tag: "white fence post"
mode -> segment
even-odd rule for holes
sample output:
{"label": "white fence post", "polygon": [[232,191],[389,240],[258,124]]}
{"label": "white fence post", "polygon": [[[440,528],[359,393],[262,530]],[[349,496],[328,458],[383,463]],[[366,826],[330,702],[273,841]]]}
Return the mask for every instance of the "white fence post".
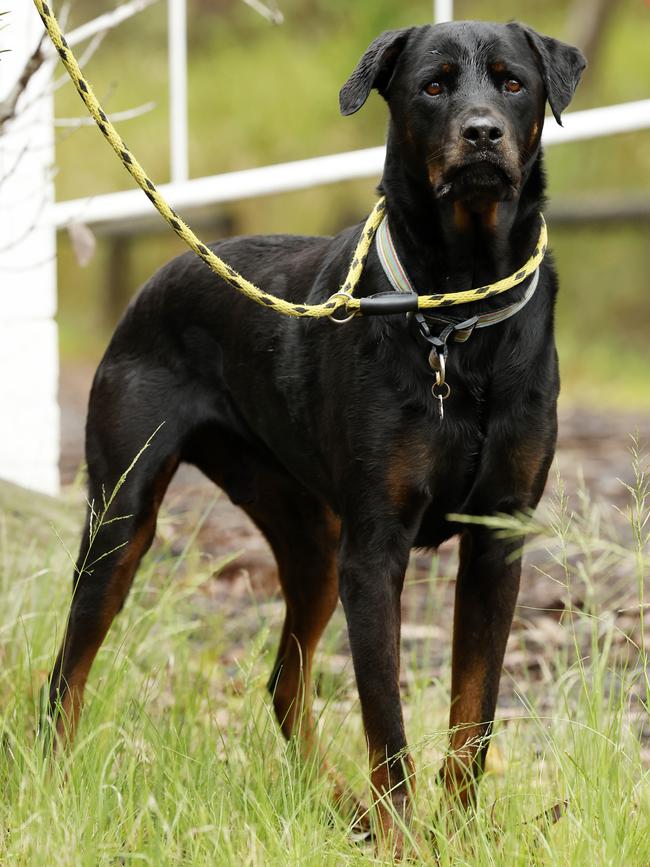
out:
{"label": "white fence post", "polygon": [[170,144],[171,182],[185,182],[189,176],[188,141],[187,76],[187,13],[185,0],[168,0],[168,47]]}
{"label": "white fence post", "polygon": [[[56,321],[56,229],[44,219],[54,199],[52,176],[54,153],[53,98],[46,90],[52,69],[50,61],[45,63],[31,79],[17,106],[18,116],[6,125],[0,136],[0,477],[49,493],[56,493],[59,488],[58,346]],[[32,3],[21,0],[10,5],[11,13],[1,18],[5,27],[0,33],[0,48],[7,50],[0,63],[0,101],[10,93],[44,31]]]}
{"label": "white fence post", "polygon": [[441,23],[453,20],[453,0],[434,0],[434,23]]}

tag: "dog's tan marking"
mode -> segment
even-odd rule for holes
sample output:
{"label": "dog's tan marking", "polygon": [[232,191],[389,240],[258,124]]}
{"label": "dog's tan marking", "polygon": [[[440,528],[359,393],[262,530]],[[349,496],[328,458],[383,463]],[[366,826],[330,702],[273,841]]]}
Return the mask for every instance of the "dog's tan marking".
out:
{"label": "dog's tan marking", "polygon": [[512,469],[512,475],[513,489],[526,496],[530,496],[535,490],[539,477],[547,458],[547,451],[544,445],[531,438],[518,443],[512,448],[510,462]]}
{"label": "dog's tan marking", "polygon": [[453,208],[453,219],[454,225],[457,231],[463,233],[468,232],[471,227],[471,222],[470,215],[466,207],[459,201],[454,201]]}
{"label": "dog's tan marking", "polygon": [[377,849],[380,854],[397,859],[401,859],[404,847],[404,841],[401,823],[408,824],[412,811],[412,796],[415,786],[415,770],[412,758],[408,755],[393,761],[394,769],[392,773],[385,755],[379,752],[370,753],[371,779],[375,807],[374,818],[378,838]]}
{"label": "dog's tan marking", "polygon": [[[474,206],[473,213],[479,216],[484,229],[492,232],[496,230],[498,221],[500,203],[489,200]],[[470,231],[472,227],[471,214],[467,207],[461,202],[455,201],[453,207],[453,220],[454,226],[458,232],[463,233]]]}
{"label": "dog's tan marking", "polygon": [[433,162],[428,162],[427,169],[429,181],[434,190],[438,187],[440,182],[442,172],[442,168],[437,162],[431,161]]}
{"label": "dog's tan marking", "polygon": [[408,505],[410,499],[417,490],[422,488],[424,481],[431,472],[432,464],[432,458],[428,442],[414,441],[406,437],[398,443],[397,448],[389,460],[386,477],[386,483],[391,503],[399,510]]}
{"label": "dog's tan marking", "polygon": [[488,202],[482,212],[482,220],[484,227],[490,231],[495,231],[497,227],[499,210],[499,202]]}
{"label": "dog's tan marking", "polygon": [[450,751],[445,760],[443,770],[444,783],[448,792],[453,798],[457,798],[463,806],[467,806],[473,797],[475,785],[475,765],[486,727],[486,722],[483,718],[483,704],[487,686],[487,681],[490,675],[482,648],[476,648],[468,653],[468,648],[462,648],[466,651],[457,663],[452,690],[452,702],[450,712],[450,728],[452,732],[450,742]]}

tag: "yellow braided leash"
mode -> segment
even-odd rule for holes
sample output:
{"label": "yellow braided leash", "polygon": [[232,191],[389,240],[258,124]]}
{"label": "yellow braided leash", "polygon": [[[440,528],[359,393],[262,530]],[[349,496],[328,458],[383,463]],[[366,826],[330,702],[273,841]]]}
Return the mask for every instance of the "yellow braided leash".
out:
{"label": "yellow braided leash", "polygon": [[[372,241],[385,213],[385,198],[380,198],[367,218],[342,287],[325,302],[318,304],[303,304],[293,303],[263,291],[233,269],[198,239],[194,233],[164,199],[108,118],[82,73],[74,54],[69,47],[49,6],[42,0],[33,0],[36,8],[65,68],[90,114],[123,165],[172,229],[219,277],[255,302],[285,315],[296,317],[330,317],[338,308],[344,307],[351,317],[360,311],[360,300],[352,296],[361,276]],[[534,272],[541,262],[546,252],[547,234],[545,222],[541,216],[541,230],[537,245],[530,259],[515,273],[493,284],[460,292],[418,296],[418,309],[424,309],[451,306],[487,298],[504,292],[519,284]]]}

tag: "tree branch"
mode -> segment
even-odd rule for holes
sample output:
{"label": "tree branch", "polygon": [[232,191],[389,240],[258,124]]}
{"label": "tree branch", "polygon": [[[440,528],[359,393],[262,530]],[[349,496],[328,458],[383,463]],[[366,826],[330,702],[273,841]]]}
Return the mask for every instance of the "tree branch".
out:
{"label": "tree branch", "polygon": [[[131,0],[108,13],[103,14],[71,31],[67,37],[68,45],[73,46],[88,39],[92,40],[82,58],[82,65],[93,55],[106,33],[131,17],[157,2],[157,0]],[[8,96],[0,102],[0,136],[7,122],[15,118],[17,104],[33,76],[47,60],[56,54],[55,48],[47,38],[44,32],[35,50],[28,60],[20,76]],[[61,18],[67,17],[67,4],[62,11]],[[69,81],[67,74],[63,82]]]}
{"label": "tree branch", "polygon": [[[112,113],[108,115],[110,122],[125,121],[139,117],[153,110],[156,106],[155,102],[151,101],[133,108]],[[96,123],[90,115],[85,116],[69,118],[55,118],[54,123],[55,127],[61,127],[75,129],[85,126],[92,126]]]}
{"label": "tree branch", "polygon": [[0,102],[0,135],[4,126],[7,122],[15,117],[17,103],[23,93],[26,89],[31,79],[41,66],[45,59],[45,54],[43,48],[44,39],[46,34],[44,32],[36,48],[28,60],[21,74],[6,98]]}
{"label": "tree branch", "polygon": [[243,0],[244,3],[257,12],[273,24],[282,24],[284,20],[284,17],[282,12],[273,1],[272,5],[268,5],[260,0]]}
{"label": "tree branch", "polygon": [[[72,47],[100,33],[104,34],[155,3],[158,0],[132,0],[119,6],[114,10],[99,16],[91,21],[79,26],[70,32],[66,37],[68,45]],[[53,45],[50,51],[55,52]]]}

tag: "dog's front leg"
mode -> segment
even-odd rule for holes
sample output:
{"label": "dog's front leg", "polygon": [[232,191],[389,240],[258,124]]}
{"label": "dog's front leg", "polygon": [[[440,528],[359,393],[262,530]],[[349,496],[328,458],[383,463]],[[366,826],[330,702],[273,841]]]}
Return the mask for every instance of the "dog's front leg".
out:
{"label": "dog's front leg", "polygon": [[371,780],[376,801],[377,830],[384,845],[400,855],[402,845],[401,821],[409,819],[409,789],[412,783],[412,762],[407,753],[399,685],[400,649],[400,598],[413,535],[402,526],[392,528],[377,520],[356,529],[354,533],[344,527],[339,563],[340,594],[347,619],[350,643],[369,753]]}
{"label": "dog's front leg", "polygon": [[450,794],[466,806],[474,800],[477,780],[483,768],[497,701],[501,669],[518,593],[522,558],[513,556],[513,546],[483,527],[473,527],[463,532],[460,545],[460,563],[457,581],[454,617],[450,729],[450,751],[443,769],[445,785]]}

